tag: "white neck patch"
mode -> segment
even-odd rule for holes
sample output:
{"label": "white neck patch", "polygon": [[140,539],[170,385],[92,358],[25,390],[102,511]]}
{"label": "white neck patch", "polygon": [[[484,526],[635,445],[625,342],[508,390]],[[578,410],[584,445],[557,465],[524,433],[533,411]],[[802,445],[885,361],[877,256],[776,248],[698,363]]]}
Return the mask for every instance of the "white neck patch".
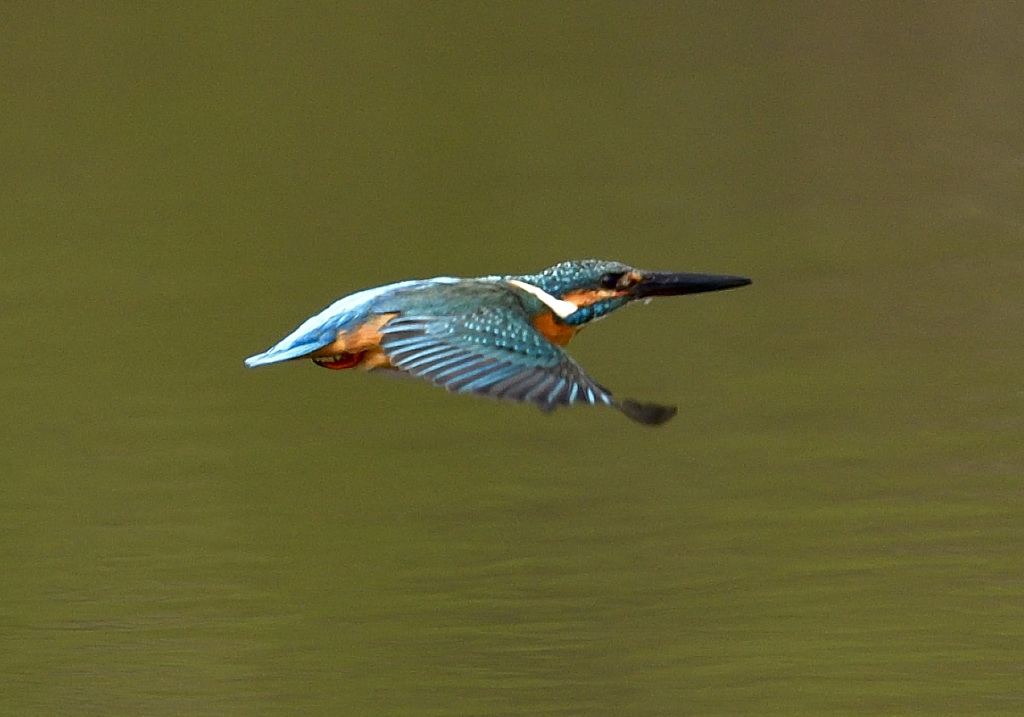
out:
{"label": "white neck patch", "polygon": [[516,279],[508,279],[506,282],[536,297],[552,310],[557,316],[564,319],[575,312],[578,307],[571,302],[558,299],[544,291],[538,287]]}

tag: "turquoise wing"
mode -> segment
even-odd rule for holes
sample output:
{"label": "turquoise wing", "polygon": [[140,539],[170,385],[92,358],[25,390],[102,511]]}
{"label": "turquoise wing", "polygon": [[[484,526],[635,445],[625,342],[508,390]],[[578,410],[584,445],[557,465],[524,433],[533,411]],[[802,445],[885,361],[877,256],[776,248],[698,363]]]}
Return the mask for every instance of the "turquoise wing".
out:
{"label": "turquoise wing", "polygon": [[609,391],[591,379],[565,351],[549,341],[533,327],[522,313],[507,307],[485,307],[463,315],[441,316],[399,316],[381,328],[381,346],[394,368],[458,393],[470,393],[537,404],[543,410],[580,403],[621,407],[614,401]]}

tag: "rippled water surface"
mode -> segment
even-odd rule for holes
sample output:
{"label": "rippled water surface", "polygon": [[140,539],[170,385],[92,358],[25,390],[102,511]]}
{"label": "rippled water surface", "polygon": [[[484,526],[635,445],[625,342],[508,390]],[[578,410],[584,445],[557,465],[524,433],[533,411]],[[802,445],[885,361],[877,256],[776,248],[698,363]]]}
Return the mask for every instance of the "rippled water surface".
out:
{"label": "rippled water surface", "polygon": [[[911,6],[807,2],[756,11],[742,3],[247,6],[27,5],[2,12],[3,172],[0,200],[4,277],[0,537],[0,713],[14,715],[417,715],[1018,714],[1024,711],[1024,397],[1021,366],[1024,293],[1024,10],[1002,2]],[[571,350],[593,376],[622,395],[679,404],[680,416],[659,430],[639,427],[612,411],[573,409],[545,416],[530,408],[447,395],[426,385],[294,364],[248,372],[240,363],[342,294],[405,277],[532,272],[561,260],[592,255],[652,268],[748,274],[755,284],[742,290],[667,300],[616,314],[576,339]]]}

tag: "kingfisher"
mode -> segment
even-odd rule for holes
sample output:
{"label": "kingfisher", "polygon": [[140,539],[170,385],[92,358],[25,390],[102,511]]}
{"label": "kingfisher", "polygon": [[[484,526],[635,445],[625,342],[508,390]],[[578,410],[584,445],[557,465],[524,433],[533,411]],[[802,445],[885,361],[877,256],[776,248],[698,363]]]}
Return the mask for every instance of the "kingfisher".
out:
{"label": "kingfisher", "polygon": [[614,261],[590,259],[563,262],[535,274],[408,280],[360,291],[340,299],[306,321],[267,351],[244,359],[248,367],[307,358],[323,368],[338,370],[357,368],[392,372],[420,378],[455,393],[467,393],[536,404],[543,412],[575,404],[611,406],[642,425],[660,425],[676,415],[677,407],[613,398],[612,393],[590,377],[564,348],[582,327],[634,301],[648,302],[655,297],[700,293],[750,285],[747,277],[698,273],[678,273],[642,270]]}

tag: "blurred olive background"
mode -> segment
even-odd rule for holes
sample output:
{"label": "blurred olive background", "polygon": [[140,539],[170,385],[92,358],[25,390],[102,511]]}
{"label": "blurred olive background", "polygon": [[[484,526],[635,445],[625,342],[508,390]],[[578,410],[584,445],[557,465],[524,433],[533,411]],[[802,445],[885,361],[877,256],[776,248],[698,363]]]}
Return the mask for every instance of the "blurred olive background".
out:
{"label": "blurred olive background", "polygon": [[[419,715],[1018,714],[1024,711],[1024,371],[1024,10],[1017,2],[864,3],[611,3],[15,3],[0,8],[0,215],[4,350],[0,375],[0,713],[14,715]],[[615,259],[648,268],[749,274],[754,286],[621,311],[575,340],[572,351],[594,377],[622,395],[680,404],[679,418],[654,431],[597,408],[555,412],[450,395],[425,385],[293,364],[248,372],[240,363],[343,294],[403,278],[526,272],[585,256]]]}

